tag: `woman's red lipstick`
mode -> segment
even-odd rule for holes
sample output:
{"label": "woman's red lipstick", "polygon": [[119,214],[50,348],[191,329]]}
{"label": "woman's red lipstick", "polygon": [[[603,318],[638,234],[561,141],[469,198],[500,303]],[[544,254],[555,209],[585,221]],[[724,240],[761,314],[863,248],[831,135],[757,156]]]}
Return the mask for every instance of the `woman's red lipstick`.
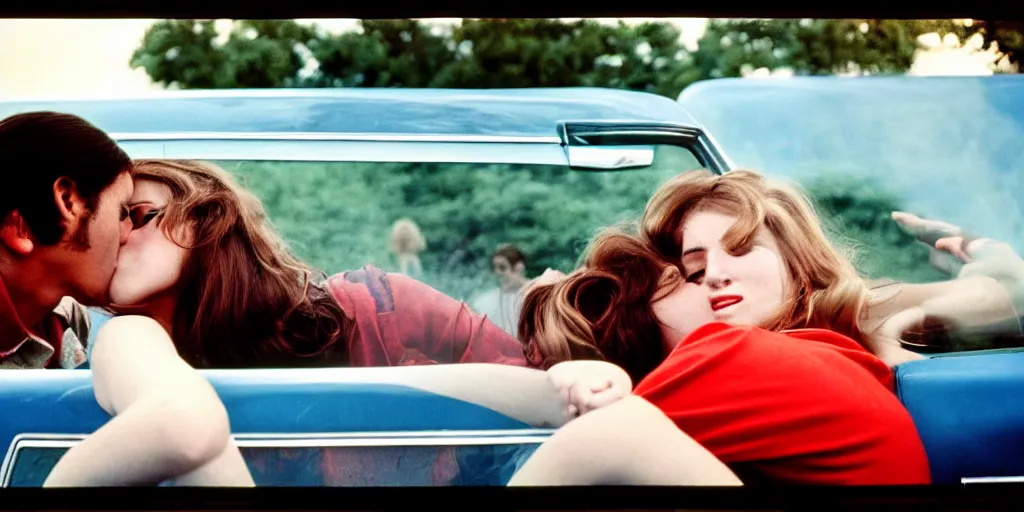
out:
{"label": "woman's red lipstick", "polygon": [[717,311],[729,306],[736,304],[742,301],[744,297],[737,295],[722,295],[709,298],[711,309],[717,312]]}

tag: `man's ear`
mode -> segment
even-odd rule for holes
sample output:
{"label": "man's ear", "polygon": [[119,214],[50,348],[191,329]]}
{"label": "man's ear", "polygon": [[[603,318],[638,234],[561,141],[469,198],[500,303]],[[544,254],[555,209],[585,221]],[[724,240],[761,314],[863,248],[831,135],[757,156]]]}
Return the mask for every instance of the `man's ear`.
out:
{"label": "man's ear", "polygon": [[65,224],[69,231],[73,232],[75,226],[81,217],[86,214],[86,205],[84,200],[81,196],[74,181],[66,177],[61,177],[55,181],[53,187],[54,199],[61,219]]}
{"label": "man's ear", "polygon": [[513,267],[514,271],[520,274],[524,274],[525,272],[525,266],[524,262],[517,262]]}
{"label": "man's ear", "polygon": [[18,211],[14,210],[5,217],[0,225],[0,240],[13,252],[21,256],[26,256],[31,253],[34,248],[34,243],[29,228]]}

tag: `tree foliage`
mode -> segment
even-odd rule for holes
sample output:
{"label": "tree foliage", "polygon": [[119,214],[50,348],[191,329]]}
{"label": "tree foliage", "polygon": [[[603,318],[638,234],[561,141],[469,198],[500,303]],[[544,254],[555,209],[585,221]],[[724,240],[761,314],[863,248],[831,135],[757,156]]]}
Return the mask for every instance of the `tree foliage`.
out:
{"label": "tree foliage", "polygon": [[906,72],[912,64],[916,53],[921,47],[917,39],[921,35],[932,32],[948,33],[957,28],[954,22],[945,20],[805,19],[795,20],[711,20],[694,56],[695,65],[700,68],[701,76],[711,78],[740,76],[744,69],[766,68],[770,70],[789,68],[797,75],[827,75],[856,72],[875,74],[890,74]]}
{"label": "tree foliage", "polygon": [[994,26],[983,22],[970,27],[944,20],[711,20],[693,53],[682,46],[680,29],[668,23],[603,24],[593,20],[566,21],[547,19],[466,19],[455,25],[435,26],[415,20],[361,20],[357,31],[335,34],[290,20],[236,20],[226,38],[217,34],[212,21],[166,20],[153,24],[130,61],[133,68],[142,67],[156,83],[183,88],[346,87],[413,87],[492,88],[591,86],[648,91],[675,98],[686,85],[701,79],[741,76],[745,70],[791,68],[797,75],[819,75],[861,70],[872,74],[899,73],[908,70],[919,47],[917,36],[930,32],[966,34],[970,29],[997,36],[1000,47],[1015,48],[1021,35],[1006,24],[996,32],[985,28]]}

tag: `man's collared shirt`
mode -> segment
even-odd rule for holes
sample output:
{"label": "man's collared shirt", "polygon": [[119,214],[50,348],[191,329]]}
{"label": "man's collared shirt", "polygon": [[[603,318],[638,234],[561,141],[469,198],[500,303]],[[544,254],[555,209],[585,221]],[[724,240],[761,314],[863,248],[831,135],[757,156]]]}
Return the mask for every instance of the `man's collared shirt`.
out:
{"label": "man's collared shirt", "polygon": [[86,361],[85,345],[88,340],[89,328],[89,315],[87,309],[69,297],[65,297],[54,310],[39,323],[30,329],[23,324],[10,298],[2,279],[0,279],[0,369],[76,368]]}

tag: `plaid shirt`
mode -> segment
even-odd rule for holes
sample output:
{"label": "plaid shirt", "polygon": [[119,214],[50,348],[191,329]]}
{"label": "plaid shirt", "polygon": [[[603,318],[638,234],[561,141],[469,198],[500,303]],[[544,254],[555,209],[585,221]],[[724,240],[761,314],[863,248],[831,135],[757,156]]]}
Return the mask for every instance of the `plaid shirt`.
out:
{"label": "plaid shirt", "polygon": [[85,345],[88,340],[90,324],[88,312],[84,307],[69,297],[65,297],[51,313],[30,329],[25,326],[19,317],[1,278],[0,281],[0,369],[25,369],[58,368],[71,369],[76,368],[86,361]]}

